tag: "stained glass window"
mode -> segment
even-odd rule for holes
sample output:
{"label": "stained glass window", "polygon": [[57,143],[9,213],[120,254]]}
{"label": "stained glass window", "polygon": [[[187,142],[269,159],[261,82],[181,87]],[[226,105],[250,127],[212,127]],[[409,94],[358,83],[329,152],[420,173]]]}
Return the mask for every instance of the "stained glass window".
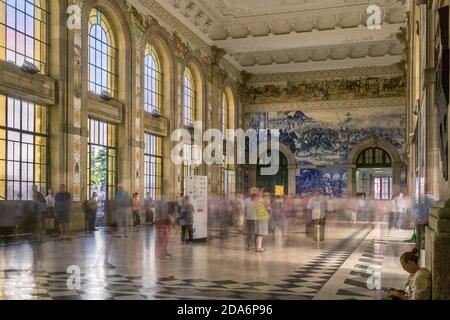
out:
{"label": "stained glass window", "polygon": [[39,191],[45,194],[47,187],[47,111],[46,107],[19,99],[0,95],[0,200],[32,200],[33,188],[36,185]]}
{"label": "stained glass window", "polygon": [[149,192],[152,199],[159,199],[161,195],[162,177],[162,138],[149,134],[145,134],[145,141],[144,164],[144,185],[145,197]]}
{"label": "stained glass window", "polygon": [[145,53],[144,76],[144,107],[145,111],[150,112],[157,111],[161,112],[162,96],[162,82],[163,76],[161,72],[161,67],[158,55],[156,51],[153,46],[149,43],[146,48]]}
{"label": "stained glass window", "polygon": [[194,80],[191,72],[189,68],[186,68],[184,74],[184,124],[187,125],[193,124],[195,120],[196,106],[196,101],[195,97],[196,93],[194,87]]}
{"label": "stained glass window", "polygon": [[112,27],[108,20],[102,12],[94,8],[93,8],[90,15],[89,22],[89,90],[97,94],[101,94],[104,91],[108,92],[111,96],[116,97],[116,92],[117,76],[116,69],[117,50]]}
{"label": "stained glass window", "polygon": [[45,0],[0,0],[0,60],[7,61],[21,66],[26,61],[33,63],[42,73],[46,73],[47,47],[47,13]]}

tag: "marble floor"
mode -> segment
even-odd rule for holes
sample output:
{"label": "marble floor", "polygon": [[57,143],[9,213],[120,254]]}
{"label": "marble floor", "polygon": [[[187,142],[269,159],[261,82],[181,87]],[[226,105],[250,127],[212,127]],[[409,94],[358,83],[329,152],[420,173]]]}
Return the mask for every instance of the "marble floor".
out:
{"label": "marble floor", "polygon": [[[73,233],[70,240],[61,240],[49,237],[42,242],[34,242],[26,239],[4,242],[0,241],[0,299],[112,299],[116,300],[125,299],[290,299],[301,300],[324,299],[374,299],[375,290],[371,290],[377,282],[383,287],[403,287],[407,277],[398,260],[399,255],[413,246],[405,240],[411,239],[412,230],[388,230],[385,222],[372,223],[362,222],[354,224],[345,221],[329,220],[326,226],[324,243],[318,243],[306,235],[304,223],[289,225],[288,238],[284,239],[278,231],[266,237],[264,241],[265,253],[259,253],[247,250],[244,234],[233,228],[224,231],[215,226],[209,226],[209,242],[181,245],[178,234],[171,235],[168,248],[173,257],[168,260],[155,258],[155,229],[151,225],[131,230],[128,238],[120,239],[113,236],[112,231],[102,230],[92,233]],[[105,246],[107,239],[113,239],[109,252],[108,264],[105,264]],[[79,272],[80,277],[75,277],[71,272]]]}

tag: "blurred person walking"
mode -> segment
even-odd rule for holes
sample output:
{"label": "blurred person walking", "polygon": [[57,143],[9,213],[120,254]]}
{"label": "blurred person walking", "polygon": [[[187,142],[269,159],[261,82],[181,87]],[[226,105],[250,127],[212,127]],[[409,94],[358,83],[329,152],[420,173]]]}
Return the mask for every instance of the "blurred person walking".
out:
{"label": "blurred person walking", "polygon": [[45,232],[46,228],[45,222],[46,210],[46,204],[44,195],[37,189],[37,185],[35,185],[33,191],[34,212],[35,222],[35,230],[36,238],[38,241],[42,241],[42,233]]}
{"label": "blurred person walking", "polygon": [[58,232],[58,225],[55,211],[55,207],[56,203],[55,202],[55,198],[52,190],[51,187],[48,191],[48,194],[45,199],[47,211],[47,219],[53,219],[53,228],[51,228],[51,232],[53,233]]}
{"label": "blurred person walking", "polygon": [[256,219],[255,223],[256,247],[255,252],[264,252],[265,250],[262,246],[263,241],[263,237],[268,235],[268,227],[270,204],[270,194],[266,193],[262,200],[259,193],[253,193],[251,197],[252,205],[254,208]]}
{"label": "blurred person walking", "polygon": [[122,233],[121,237],[128,238],[128,214],[130,206],[130,197],[128,192],[124,190],[122,186],[118,186],[118,189],[115,195],[115,206],[116,220],[118,233]]}
{"label": "blurred person walking", "polygon": [[254,246],[256,242],[255,231],[256,217],[256,213],[252,201],[252,199],[259,196],[259,192],[258,188],[254,187],[250,189],[249,196],[244,203],[245,212],[246,226],[246,231],[247,249],[250,250]]}
{"label": "blurred person walking", "polygon": [[92,196],[86,203],[85,207],[87,220],[88,222],[88,230],[92,232],[96,230],[96,221],[98,206],[97,202],[98,196],[97,192],[93,192]]}
{"label": "blurred person walking", "polygon": [[144,201],[145,210],[146,216],[146,223],[150,223],[153,224],[154,222],[154,202],[150,194],[150,192],[148,192],[146,197]]}
{"label": "blurred person walking", "polygon": [[156,257],[163,259],[171,259],[172,255],[168,253],[168,244],[171,231],[171,220],[169,212],[174,204],[174,201],[167,196],[163,196],[160,200],[156,201],[155,208],[155,215],[156,237],[155,241],[156,251]]}
{"label": "blurred person walking", "polygon": [[327,202],[325,198],[321,196],[320,190],[316,190],[313,197],[310,200],[308,207],[311,211],[311,220],[314,226],[315,226],[315,230],[313,236],[313,240],[322,243],[325,239],[325,226],[326,220]]}
{"label": "blurred person walking", "polygon": [[236,202],[237,212],[238,217],[237,218],[237,222],[238,230],[241,232],[243,232],[245,227],[245,199],[243,194],[239,193],[237,196]]}
{"label": "blurred person walking", "polygon": [[[185,196],[183,200],[183,203],[180,212],[181,239],[181,243],[184,244],[189,244],[192,242],[193,238],[193,219],[194,209],[191,203],[190,204],[190,200],[189,196]],[[187,232],[187,236],[186,238],[186,234]]]}
{"label": "blurred person walking", "polygon": [[66,235],[68,227],[70,220],[70,214],[72,203],[72,198],[70,193],[66,191],[66,187],[65,184],[61,184],[59,188],[59,192],[55,196],[55,207],[58,220],[61,240],[70,239]]}
{"label": "blurred person walking", "polygon": [[134,227],[136,227],[140,226],[141,215],[140,213],[141,205],[141,201],[139,197],[139,193],[135,192],[132,197],[131,204],[132,216],[133,214]]}
{"label": "blurred person walking", "polygon": [[402,229],[405,225],[406,219],[407,205],[406,200],[401,192],[394,198],[393,203],[394,219],[392,223],[392,226],[396,229]]}

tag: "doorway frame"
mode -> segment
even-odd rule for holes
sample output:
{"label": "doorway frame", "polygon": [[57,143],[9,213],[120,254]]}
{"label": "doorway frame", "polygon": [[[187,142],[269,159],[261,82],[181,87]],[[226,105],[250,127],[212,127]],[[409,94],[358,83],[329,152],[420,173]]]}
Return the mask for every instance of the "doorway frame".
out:
{"label": "doorway frame", "polygon": [[[295,157],[291,150],[285,145],[279,142],[279,152],[283,154],[287,160],[288,178],[288,194],[296,195],[296,173],[297,165]],[[250,188],[256,185],[257,173],[258,165],[247,165],[248,175],[248,182]],[[271,149],[269,144],[267,142],[263,142],[258,148],[259,151],[262,148],[267,148],[267,150]]]}
{"label": "doorway frame", "polygon": [[350,152],[348,156],[348,163],[351,165],[348,169],[348,182],[347,191],[348,197],[356,197],[356,177],[357,161],[359,154],[368,148],[379,148],[384,150],[388,153],[391,158],[392,178],[393,189],[392,190],[393,197],[401,191],[401,171],[403,164],[399,151],[391,144],[385,140],[377,137],[372,137],[361,142],[353,148]]}

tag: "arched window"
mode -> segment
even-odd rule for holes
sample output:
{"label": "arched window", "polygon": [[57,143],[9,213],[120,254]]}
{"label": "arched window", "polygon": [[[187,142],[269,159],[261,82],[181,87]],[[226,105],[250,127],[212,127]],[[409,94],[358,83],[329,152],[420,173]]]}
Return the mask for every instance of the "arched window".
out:
{"label": "arched window", "polygon": [[162,98],[162,77],[160,61],[157,53],[153,46],[149,43],[148,43],[145,50],[145,56],[144,73],[145,77],[144,82],[144,107],[145,111],[150,112],[156,111],[161,112]]}
{"label": "arched window", "polygon": [[0,60],[9,61],[17,65],[21,65],[26,61],[32,63],[39,69],[41,73],[45,73],[46,69],[47,51],[47,14],[45,0],[0,0]]}
{"label": "arched window", "polygon": [[159,199],[161,195],[162,183],[162,163],[163,159],[162,150],[162,138],[151,134],[145,133],[144,137],[145,141],[144,162],[144,187],[145,195],[146,197],[149,193],[153,200]]}
{"label": "arched window", "polygon": [[184,75],[184,124],[188,126],[193,124],[195,120],[196,104],[195,94],[196,95],[194,84],[194,80],[191,72],[189,68],[185,68]]}
{"label": "arched window", "polygon": [[227,129],[229,129],[229,104],[227,96],[224,92],[223,94],[222,105],[222,131],[225,136],[226,130]]}
{"label": "arched window", "polygon": [[380,148],[367,148],[359,154],[356,162],[358,167],[371,167],[375,166],[380,167],[391,167],[391,158],[389,154],[384,150]]}
{"label": "arched window", "polygon": [[101,94],[105,91],[115,98],[116,95],[116,84],[117,80],[116,65],[117,50],[111,25],[108,20],[101,11],[93,8],[90,15],[89,22],[89,90],[97,94]]}

